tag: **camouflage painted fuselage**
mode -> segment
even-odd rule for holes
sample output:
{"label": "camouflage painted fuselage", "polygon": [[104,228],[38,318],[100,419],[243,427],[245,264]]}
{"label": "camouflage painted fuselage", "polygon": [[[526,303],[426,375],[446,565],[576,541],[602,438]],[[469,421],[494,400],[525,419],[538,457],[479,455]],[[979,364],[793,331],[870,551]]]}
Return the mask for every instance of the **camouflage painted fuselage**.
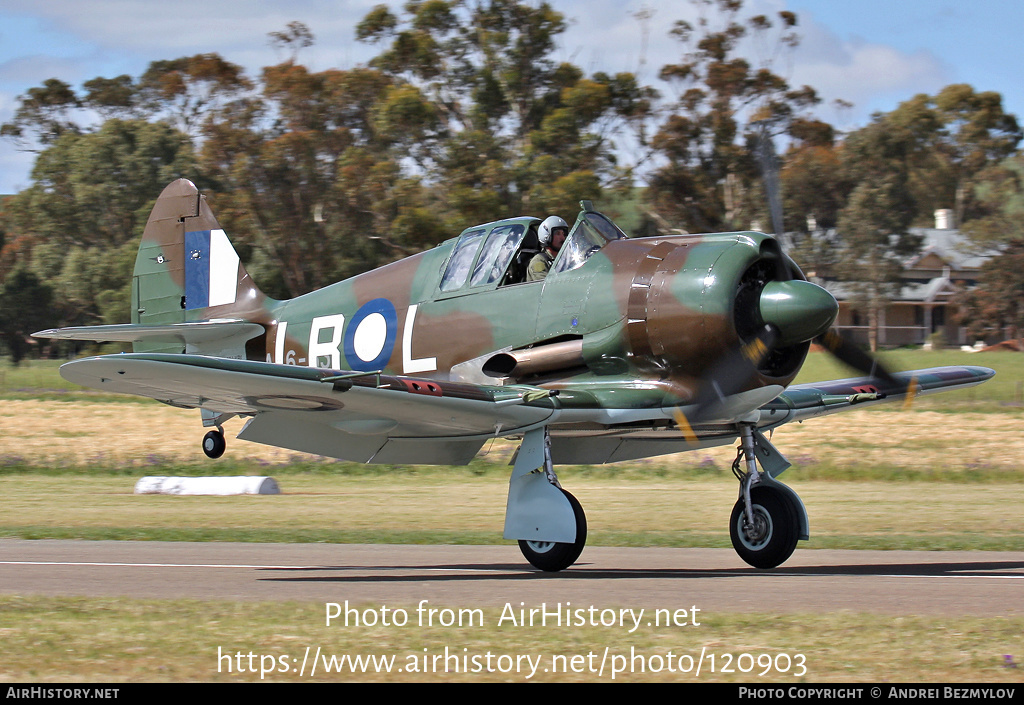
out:
{"label": "camouflage painted fuselage", "polygon": [[[565,247],[544,282],[525,282],[515,264],[529,254],[538,219],[517,218],[476,226],[436,248],[285,302],[265,297],[249,277],[205,201],[190,182],[179,181],[165,189],[152,213],[137,259],[133,290],[133,322],[152,325],[215,319],[244,320],[261,324],[265,332],[229,349],[194,347],[189,352],[313,367],[384,373],[491,384],[515,382],[578,392],[564,401],[569,404],[615,408],[659,407],[688,402],[701,376],[728,348],[734,348],[758,323],[756,292],[766,279],[766,257],[778,255],[774,238],[753,232],[637,239],[626,238],[605,217],[586,206],[572,231],[584,245],[574,253]],[[809,346],[802,342],[772,356],[747,387],[790,384]],[[498,374],[487,367],[502,352],[514,358],[533,357],[541,362]],[[147,342],[135,344],[140,352],[185,352],[180,344]],[[505,232],[515,244],[515,255],[501,254],[499,244]]]}

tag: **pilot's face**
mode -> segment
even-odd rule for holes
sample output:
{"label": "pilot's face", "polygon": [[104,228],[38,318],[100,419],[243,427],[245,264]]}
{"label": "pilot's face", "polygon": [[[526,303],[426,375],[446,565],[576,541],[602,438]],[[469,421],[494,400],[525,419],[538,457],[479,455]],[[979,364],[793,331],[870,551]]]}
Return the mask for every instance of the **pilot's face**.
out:
{"label": "pilot's face", "polygon": [[552,229],[552,236],[551,247],[554,251],[558,252],[566,239],[568,230],[566,228],[558,227]]}

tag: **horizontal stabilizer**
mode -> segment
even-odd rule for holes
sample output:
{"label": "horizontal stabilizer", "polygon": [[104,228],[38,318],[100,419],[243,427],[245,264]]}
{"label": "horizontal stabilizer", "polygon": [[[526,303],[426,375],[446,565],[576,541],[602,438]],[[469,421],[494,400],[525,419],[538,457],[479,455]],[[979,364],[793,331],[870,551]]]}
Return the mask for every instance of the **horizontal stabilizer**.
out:
{"label": "horizontal stabilizer", "polygon": [[204,347],[214,343],[223,348],[226,340],[239,344],[264,333],[264,327],[260,324],[239,320],[209,320],[205,321],[157,325],[128,324],[50,329],[33,333],[33,337],[66,340],[79,340],[101,342],[144,342],[175,343],[187,346]]}

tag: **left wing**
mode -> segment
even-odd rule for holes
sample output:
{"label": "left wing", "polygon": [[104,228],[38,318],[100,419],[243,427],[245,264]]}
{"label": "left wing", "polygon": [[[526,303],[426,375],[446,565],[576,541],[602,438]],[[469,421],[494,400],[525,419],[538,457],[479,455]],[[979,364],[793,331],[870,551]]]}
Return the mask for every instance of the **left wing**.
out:
{"label": "left wing", "polygon": [[252,416],[238,437],[247,440],[354,461],[379,463],[466,464],[489,438],[527,431],[557,416],[557,406],[548,390],[524,386],[495,387],[398,376],[303,367],[193,355],[134,353],[87,358],[62,365],[61,373],[68,381],[106,391],[146,396],[181,408],[199,408],[219,414]]}
{"label": "left wing", "polygon": [[810,383],[791,386],[775,399],[761,408],[761,427],[773,427],[790,422],[883,403],[912,401],[913,397],[979,385],[996,374],[989,368],[970,366],[950,366],[902,372],[893,374],[899,385],[887,388],[877,378],[863,377]]}
{"label": "left wing", "polygon": [[[885,389],[877,378],[863,377],[795,385],[786,389],[765,404],[759,401],[741,415],[756,419],[757,428],[764,431],[795,421],[883,403],[905,402],[908,396],[928,394],[973,386],[990,379],[996,372],[984,367],[958,366],[925,369],[894,374],[896,386]],[[695,442],[673,425],[647,426],[640,424],[625,424],[586,431],[552,432],[552,451],[556,464],[599,464],[631,460],[730,444],[738,437],[736,423],[724,414],[719,421],[695,426],[690,431],[697,437]],[[662,408],[665,419],[671,419],[676,408]],[[733,395],[731,402],[741,402],[744,395]],[[693,411],[684,407],[682,412]]]}
{"label": "left wing", "polygon": [[[552,452],[558,464],[597,464],[642,458],[731,443],[736,437],[736,424],[721,423],[695,428],[699,443],[691,444],[670,422],[674,408],[647,409],[663,421],[653,425],[637,418],[621,424],[586,393],[566,388],[558,399],[553,391],[524,385],[492,386],[370,373],[361,373],[192,355],[136,353],[82,359],[61,366],[61,374],[69,381],[106,391],[146,396],[181,408],[199,408],[218,414],[252,416],[238,437],[245,440],[359,462],[466,465],[488,439],[522,433],[552,423]],[[963,366],[926,369],[895,374],[900,386],[884,390],[877,379],[863,377],[791,386],[768,402],[745,407],[759,413],[758,428],[768,430],[790,422],[881,403],[905,400],[911,394],[925,394],[977,385],[996,374],[988,368]],[[556,422],[588,420],[599,424],[558,426]],[[589,406],[582,417],[565,407]]]}

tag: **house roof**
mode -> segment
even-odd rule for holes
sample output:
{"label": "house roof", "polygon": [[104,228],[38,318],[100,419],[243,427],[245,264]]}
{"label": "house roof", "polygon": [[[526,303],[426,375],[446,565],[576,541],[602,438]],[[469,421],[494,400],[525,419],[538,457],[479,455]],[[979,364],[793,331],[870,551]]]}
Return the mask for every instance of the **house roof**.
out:
{"label": "house roof", "polygon": [[[956,229],[911,228],[909,232],[922,236],[922,250],[904,262],[904,281],[898,294],[891,299],[895,302],[916,303],[928,303],[943,300],[955,292],[956,288],[945,274],[960,273],[957,280],[974,278],[969,272],[979,270],[984,263],[992,257],[994,253],[979,253],[970,247],[971,243],[963,233]],[[856,297],[856,286],[849,283],[826,279],[814,278],[815,283],[822,285],[840,301],[847,301]],[[787,233],[783,242],[783,248],[789,250],[794,244],[795,234]],[[827,238],[836,238],[836,229],[830,229],[824,233]],[[929,276],[929,272],[943,271],[943,276]]]}
{"label": "house roof", "polygon": [[[908,282],[902,285],[899,293],[890,300],[894,302],[921,303],[930,303],[952,294],[956,291],[949,278],[945,277],[936,277],[927,282]],[[845,301],[855,297],[855,287],[848,283],[828,280],[827,281],[816,281],[825,288],[839,301]]]}
{"label": "house roof", "polygon": [[924,239],[921,251],[906,262],[906,268],[912,268],[921,263],[930,255],[936,255],[947,265],[954,269],[979,269],[983,263],[989,259],[989,255],[980,255],[970,251],[969,242],[962,232],[955,229],[911,228],[910,232],[921,235]]}

